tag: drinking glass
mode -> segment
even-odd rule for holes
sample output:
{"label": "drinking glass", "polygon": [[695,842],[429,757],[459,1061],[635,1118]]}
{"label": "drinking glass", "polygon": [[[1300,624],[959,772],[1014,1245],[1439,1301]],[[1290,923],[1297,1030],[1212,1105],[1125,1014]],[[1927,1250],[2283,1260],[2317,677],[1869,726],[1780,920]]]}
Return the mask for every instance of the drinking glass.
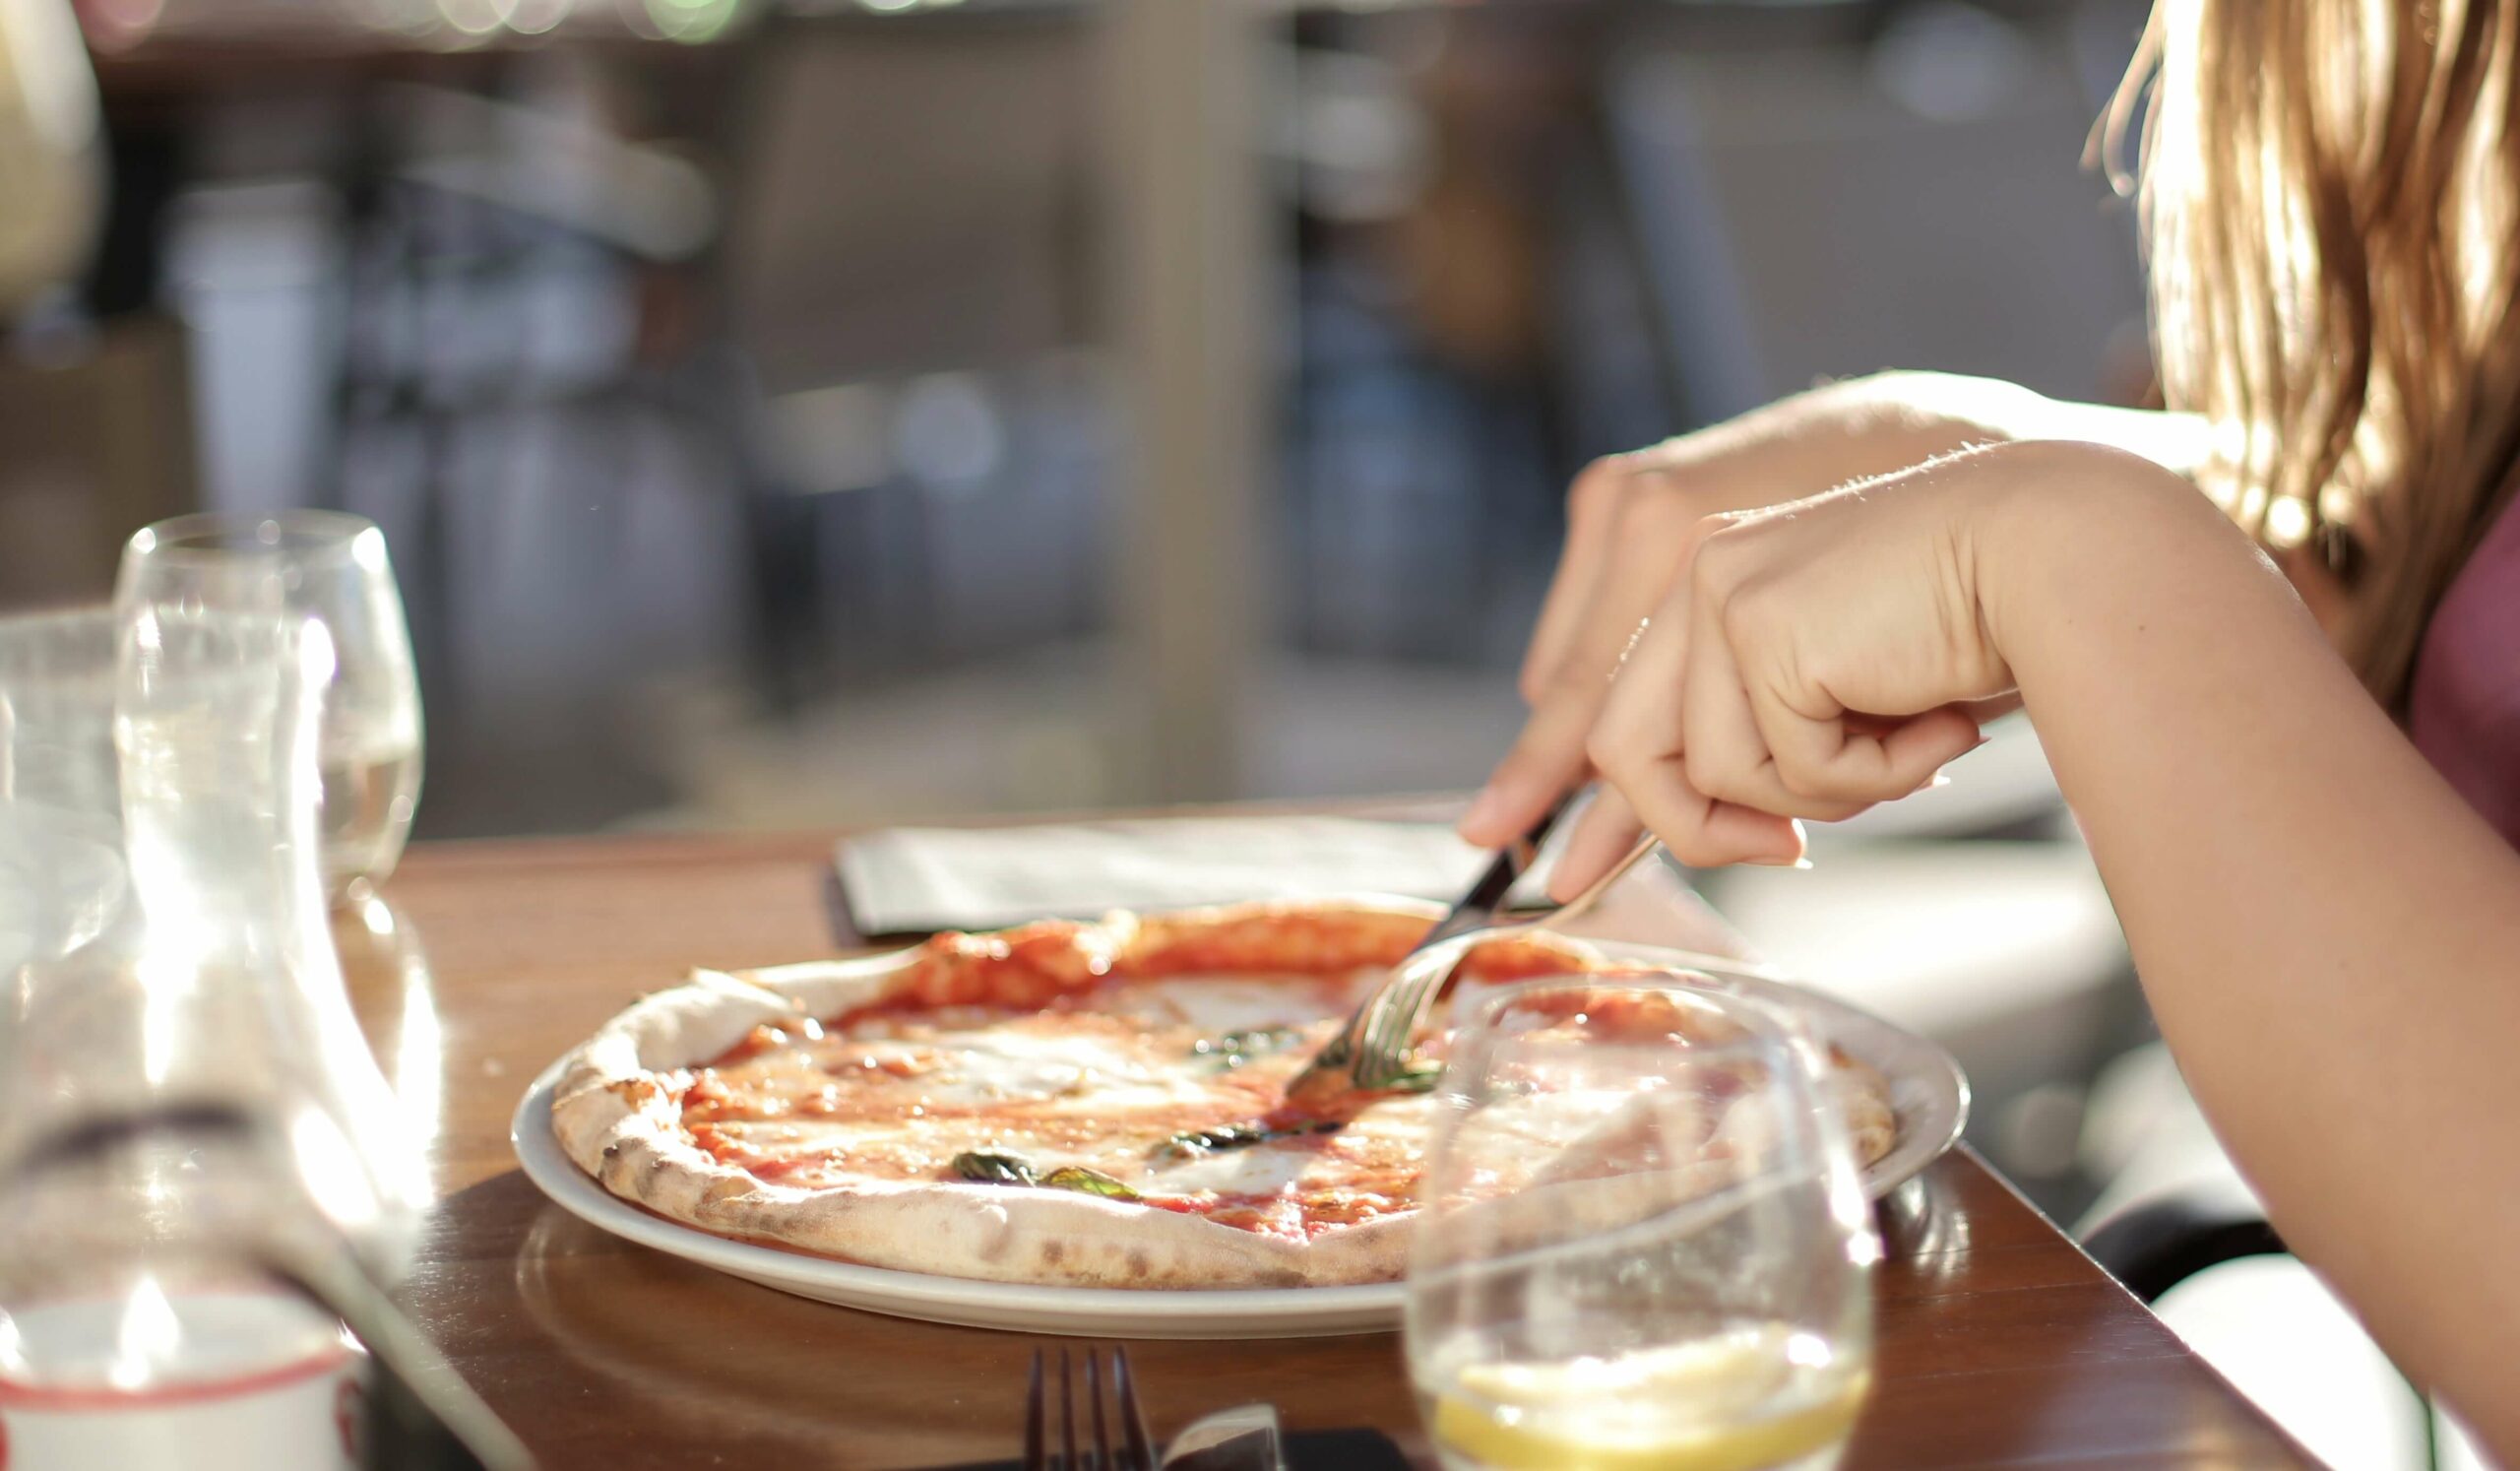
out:
{"label": "drinking glass", "polygon": [[367,519],[344,512],[297,509],[263,515],[200,514],[160,522],[137,533],[125,548],[117,591],[119,608],[151,604],[189,609],[311,617],[321,623],[333,647],[333,673],[322,693],[318,730],[322,868],[328,897],[338,904],[390,874],[403,850],[418,798],[422,766],[422,717],[409,632],[382,532]]}
{"label": "drinking glass", "polygon": [[123,610],[0,619],[0,1161],[124,1114],[224,1109],[259,1120],[290,1150],[316,1203],[390,1280],[428,1193],[426,1174],[350,1007],[332,939],[316,861],[315,784],[318,694],[330,677],[328,642],[321,624],[139,602]]}
{"label": "drinking glass", "polygon": [[1843,1121],[1825,1101],[1821,1057],[1797,1023],[1777,1010],[1675,973],[1542,980],[1484,1002],[1458,1034],[1438,1094],[1439,1116],[1408,1278],[1405,1337],[1412,1377],[1440,1458],[1448,1470],[1821,1471],[1836,1464],[1870,1385],[1872,1265],[1879,1253]]}
{"label": "drinking glass", "polygon": [[523,1452],[455,1379],[380,1290],[403,1272],[429,1183],[350,1009],[328,929],[316,856],[316,720],[332,658],[322,623],[137,600],[123,608],[0,620],[0,1458],[14,1471],[169,1465],[212,1471],[279,1466],[523,1465]]}

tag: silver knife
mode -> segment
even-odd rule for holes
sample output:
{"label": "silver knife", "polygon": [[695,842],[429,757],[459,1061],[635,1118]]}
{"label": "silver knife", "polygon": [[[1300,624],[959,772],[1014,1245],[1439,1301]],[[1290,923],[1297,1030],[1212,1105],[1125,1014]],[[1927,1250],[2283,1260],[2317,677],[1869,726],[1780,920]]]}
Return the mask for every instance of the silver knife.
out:
{"label": "silver knife", "polygon": [[[1573,799],[1572,792],[1552,803],[1521,838],[1498,851],[1473,886],[1390,973],[1395,980],[1407,974],[1409,959],[1471,932],[1495,926],[1514,887],[1537,860],[1542,846]],[[1353,1066],[1365,1020],[1382,991],[1368,994],[1346,1025],[1311,1057],[1289,1086],[1288,1095],[1292,1099],[1314,1091],[1334,1092]]]}

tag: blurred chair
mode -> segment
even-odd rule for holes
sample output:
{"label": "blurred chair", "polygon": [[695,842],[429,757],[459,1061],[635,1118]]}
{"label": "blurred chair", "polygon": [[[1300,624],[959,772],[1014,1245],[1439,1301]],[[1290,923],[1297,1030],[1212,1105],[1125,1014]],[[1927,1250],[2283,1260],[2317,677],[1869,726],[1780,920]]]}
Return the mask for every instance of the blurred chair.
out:
{"label": "blurred chair", "polygon": [[[2089,65],[2076,10],[2006,14],[1945,0],[1883,7],[1780,7],[1746,32],[1681,47],[1642,30],[1607,78],[1613,131],[1692,419],[1725,418],[1828,377],[1901,366],[2005,376],[2049,393],[2096,399],[2116,389],[2111,347],[2140,341],[2143,302],[2131,212],[2111,206],[2104,181],[2078,164],[2109,64]],[[2102,0],[2082,9],[2122,14],[2129,50],[2142,11]]]}
{"label": "blurred chair", "polygon": [[1518,657],[1561,532],[1563,488],[1585,462],[1670,433],[1677,406],[1619,177],[1597,113],[1603,5],[1322,9],[1299,18],[1288,72],[1287,165],[1297,224],[1298,363],[1293,373],[1285,516],[1294,577],[1284,611],[1294,644],[1309,654],[1502,668]]}
{"label": "blurred chair", "polygon": [[1091,17],[1064,9],[778,21],[757,40],[722,264],[728,337],[751,408],[744,425],[755,654],[765,691],[789,706],[813,694],[819,672],[887,675],[931,667],[944,658],[1077,633],[1096,622],[1103,598],[1094,581],[1102,538],[1094,511],[1105,414],[1093,364],[1091,200],[1097,143]]}
{"label": "blurred chair", "polygon": [[730,323],[770,393],[926,372],[1010,365],[1085,339],[1089,270],[1082,256],[1092,121],[1091,45],[1083,18],[1062,12],[994,16],[774,22],[756,50],[748,136],[740,142],[726,242]]}
{"label": "blurred chair", "polygon": [[[715,185],[688,145],[646,128],[655,98],[707,95],[722,59],[716,51],[554,48],[493,51],[366,76],[317,97],[338,138],[193,194],[184,210],[197,254],[236,272],[259,227],[302,236],[303,276],[234,312],[268,321],[341,290],[340,309],[320,312],[318,441],[303,474],[248,492],[346,505],[377,519],[396,548],[432,725],[433,795],[420,819],[432,835],[593,826],[663,799],[663,779],[624,709],[633,681],[673,668],[726,619],[715,610],[712,523],[732,523],[715,467],[723,439],[701,305],[719,223]],[[246,388],[228,414],[286,420],[291,406]],[[283,373],[301,359],[285,346],[230,362]],[[283,421],[264,436],[294,450]]]}

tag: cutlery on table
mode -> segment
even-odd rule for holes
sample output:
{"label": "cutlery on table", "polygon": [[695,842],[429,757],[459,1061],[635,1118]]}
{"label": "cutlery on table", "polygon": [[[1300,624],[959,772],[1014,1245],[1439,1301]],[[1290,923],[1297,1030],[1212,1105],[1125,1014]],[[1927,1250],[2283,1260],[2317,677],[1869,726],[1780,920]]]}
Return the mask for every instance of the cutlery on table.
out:
{"label": "cutlery on table", "polygon": [[1069,1352],[1062,1346],[1057,1357],[1055,1417],[1049,1413],[1050,1400],[1043,1353],[1035,1351],[1027,1395],[1023,1471],[1158,1471],[1158,1461],[1125,1348],[1114,1348],[1108,1361],[1113,1414],[1105,1420],[1102,1358],[1087,1350],[1081,1376],[1075,1372]]}
{"label": "cutlery on table", "polygon": [[[1060,1348],[1053,1374],[1041,1350],[1034,1354],[1028,1387],[1022,1471],[1284,1471],[1280,1425],[1272,1405],[1246,1405],[1211,1414],[1185,1428],[1159,1459],[1125,1347],[1112,1349],[1107,1362],[1089,1348],[1080,1374],[1068,1349]],[[1106,1417],[1103,1383],[1108,1378],[1110,1412]]]}
{"label": "cutlery on table", "polygon": [[1161,1463],[1162,1471],[1285,1471],[1282,1433],[1275,1407],[1266,1403],[1255,1403],[1213,1413],[1185,1428],[1166,1449]]}
{"label": "cutlery on table", "polygon": [[1470,947],[1471,938],[1554,927],[1584,914],[1659,845],[1649,837],[1575,898],[1543,914],[1519,920],[1507,917],[1504,906],[1511,890],[1536,860],[1540,849],[1569,803],[1571,796],[1552,805],[1521,840],[1501,850],[1464,897],[1362,1000],[1342,1030],[1321,1048],[1288,1087],[1289,1098],[1333,1096],[1348,1089],[1387,1089],[1407,1079],[1410,1048],[1428,1005],[1444,991]]}

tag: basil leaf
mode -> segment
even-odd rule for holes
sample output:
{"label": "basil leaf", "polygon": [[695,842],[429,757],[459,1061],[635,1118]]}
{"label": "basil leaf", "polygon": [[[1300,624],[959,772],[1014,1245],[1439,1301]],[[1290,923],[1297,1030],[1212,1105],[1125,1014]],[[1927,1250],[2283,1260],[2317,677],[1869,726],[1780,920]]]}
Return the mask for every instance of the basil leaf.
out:
{"label": "basil leaf", "polygon": [[1138,1191],[1115,1178],[1088,1168],[1073,1165],[1056,1168],[1038,1182],[1042,1186],[1069,1190],[1121,1200],[1136,1200],[1142,1198]]}
{"label": "basil leaf", "polygon": [[1029,1163],[1013,1155],[974,1150],[957,1156],[950,1163],[950,1167],[962,1180],[982,1183],[1058,1188],[1122,1200],[1140,1199],[1139,1192],[1113,1177],[1080,1166],[1061,1166],[1040,1176]]}
{"label": "basil leaf", "polygon": [[975,1151],[957,1155],[950,1163],[950,1168],[965,1181],[985,1183],[1032,1185],[1040,1183],[1031,1166],[1020,1158],[1008,1154]]}
{"label": "basil leaf", "polygon": [[1224,1125],[1207,1130],[1187,1131],[1175,1135],[1157,1148],[1158,1157],[1178,1162],[1199,1158],[1208,1154],[1250,1147],[1281,1139],[1331,1133],[1345,1127],[1346,1120],[1318,1119],[1274,1127],[1257,1121]]}

